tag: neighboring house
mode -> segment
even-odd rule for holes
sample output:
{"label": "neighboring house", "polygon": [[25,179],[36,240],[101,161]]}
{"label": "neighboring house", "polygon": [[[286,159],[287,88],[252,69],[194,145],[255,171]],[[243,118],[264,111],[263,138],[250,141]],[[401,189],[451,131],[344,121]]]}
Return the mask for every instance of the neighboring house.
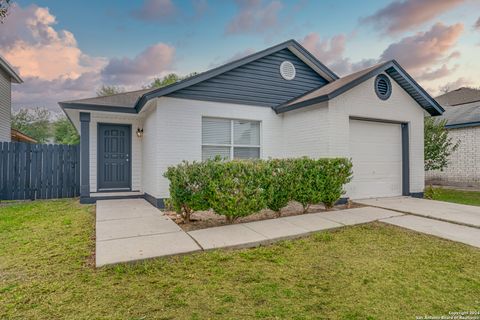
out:
{"label": "neighboring house", "polygon": [[444,171],[434,171],[426,173],[427,183],[471,187],[480,187],[480,90],[469,88],[461,88],[439,96],[435,99],[445,108],[444,114],[438,118],[447,120],[446,128],[449,128],[449,135],[455,141],[459,141],[459,147],[449,158],[449,163],[447,167]]}
{"label": "neighboring house", "polygon": [[33,143],[37,143],[37,140],[27,135],[16,129],[12,128],[11,131],[11,141],[14,142],[20,142]]}
{"label": "neighboring house", "polygon": [[199,161],[219,155],[228,158],[339,157],[353,158],[353,181],[346,186],[346,196],[353,199],[373,197],[406,195],[421,196],[424,188],[424,162],[423,120],[425,115],[441,115],[443,110],[406,72],[396,61],[388,61],[344,77],[340,78],[293,39],[254,54],[165,87],[59,103],[81,135],[81,202],[92,202],[107,191],[139,191],[149,202],[161,207],[164,199],[169,196],[169,181],[162,176],[167,168],[184,160]]}
{"label": "neighboring house", "polygon": [[2,57],[0,55],[0,142],[7,141],[7,142],[11,141],[11,83],[22,83],[22,80],[14,70],[10,64]]}

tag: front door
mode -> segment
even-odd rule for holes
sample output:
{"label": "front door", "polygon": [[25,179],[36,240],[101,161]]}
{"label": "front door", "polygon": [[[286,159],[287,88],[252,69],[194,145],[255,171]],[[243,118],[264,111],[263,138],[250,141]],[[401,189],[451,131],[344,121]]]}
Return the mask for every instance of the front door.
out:
{"label": "front door", "polygon": [[131,126],[119,124],[98,124],[98,191],[119,190],[131,190]]}

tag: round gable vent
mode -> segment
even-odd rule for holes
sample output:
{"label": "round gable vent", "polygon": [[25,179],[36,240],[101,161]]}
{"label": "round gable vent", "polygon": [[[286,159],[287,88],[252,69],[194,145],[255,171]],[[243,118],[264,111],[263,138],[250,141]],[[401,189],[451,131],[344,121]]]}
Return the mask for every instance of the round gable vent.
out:
{"label": "round gable vent", "polygon": [[386,75],[382,74],[381,74],[376,77],[375,82],[375,91],[378,97],[383,100],[387,100],[390,96],[392,92],[392,89],[390,80]]}
{"label": "round gable vent", "polygon": [[292,80],[295,78],[296,72],[294,65],[289,61],[283,61],[280,66],[280,73],[282,77],[286,80]]}

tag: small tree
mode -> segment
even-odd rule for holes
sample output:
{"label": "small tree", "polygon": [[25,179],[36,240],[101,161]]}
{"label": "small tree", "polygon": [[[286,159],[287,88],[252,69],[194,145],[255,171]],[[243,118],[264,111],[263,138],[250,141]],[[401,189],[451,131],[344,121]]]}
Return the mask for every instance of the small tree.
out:
{"label": "small tree", "polygon": [[425,157],[424,159],[426,171],[437,170],[443,171],[448,165],[448,157],[459,147],[459,142],[454,142],[452,138],[448,136],[448,131],[445,127],[447,120],[437,120],[431,117],[426,117],[424,127],[424,140]]}
{"label": "small tree", "polygon": [[4,24],[6,17],[7,17],[9,13],[10,3],[12,1],[8,0],[0,0],[0,23]]}
{"label": "small tree", "polygon": [[100,97],[104,96],[108,96],[124,92],[125,91],[122,87],[118,86],[114,86],[102,85],[97,91],[97,96]]}
{"label": "small tree", "polygon": [[173,84],[177,82],[191,77],[196,75],[198,73],[194,72],[182,77],[174,73],[171,73],[167,75],[162,78],[156,77],[153,80],[150,84],[146,86],[147,89],[151,89],[164,87]]}
{"label": "small tree", "polygon": [[39,143],[46,143],[51,136],[50,120],[51,116],[50,112],[46,109],[38,107],[34,109],[21,109],[17,112],[12,115],[11,123],[11,127],[20,131],[35,139]]}
{"label": "small tree", "polygon": [[[439,170],[442,171],[448,166],[448,157],[459,147],[459,141],[453,143],[453,139],[448,135],[448,131],[445,127],[447,120],[441,120],[437,121],[434,117],[426,117],[424,127],[424,163],[425,171]],[[434,198],[435,192],[431,184],[425,191],[425,197],[430,199]]]}
{"label": "small tree", "polygon": [[67,144],[71,145],[79,143],[79,136],[76,130],[72,124],[67,117],[63,116],[56,120],[53,124],[53,134],[55,143],[63,144]]}

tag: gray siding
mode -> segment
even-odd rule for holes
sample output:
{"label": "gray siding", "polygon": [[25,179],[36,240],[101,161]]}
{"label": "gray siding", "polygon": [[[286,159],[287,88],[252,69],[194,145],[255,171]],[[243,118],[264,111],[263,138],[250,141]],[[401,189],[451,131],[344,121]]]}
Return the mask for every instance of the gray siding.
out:
{"label": "gray siding", "polygon": [[[303,94],[313,89],[318,88],[328,83],[327,81],[286,48],[275,53],[219,75],[210,79],[181,90],[176,91],[166,96],[180,98],[213,101],[217,101],[264,106],[270,107],[278,105]],[[280,64],[286,60],[292,62],[296,69],[296,75],[294,79],[289,81],[282,78],[279,71]]]}
{"label": "gray siding", "polygon": [[11,135],[10,131],[11,125],[10,127],[11,107],[11,83],[10,78],[4,71],[0,69],[0,141],[5,141],[9,142]]}

